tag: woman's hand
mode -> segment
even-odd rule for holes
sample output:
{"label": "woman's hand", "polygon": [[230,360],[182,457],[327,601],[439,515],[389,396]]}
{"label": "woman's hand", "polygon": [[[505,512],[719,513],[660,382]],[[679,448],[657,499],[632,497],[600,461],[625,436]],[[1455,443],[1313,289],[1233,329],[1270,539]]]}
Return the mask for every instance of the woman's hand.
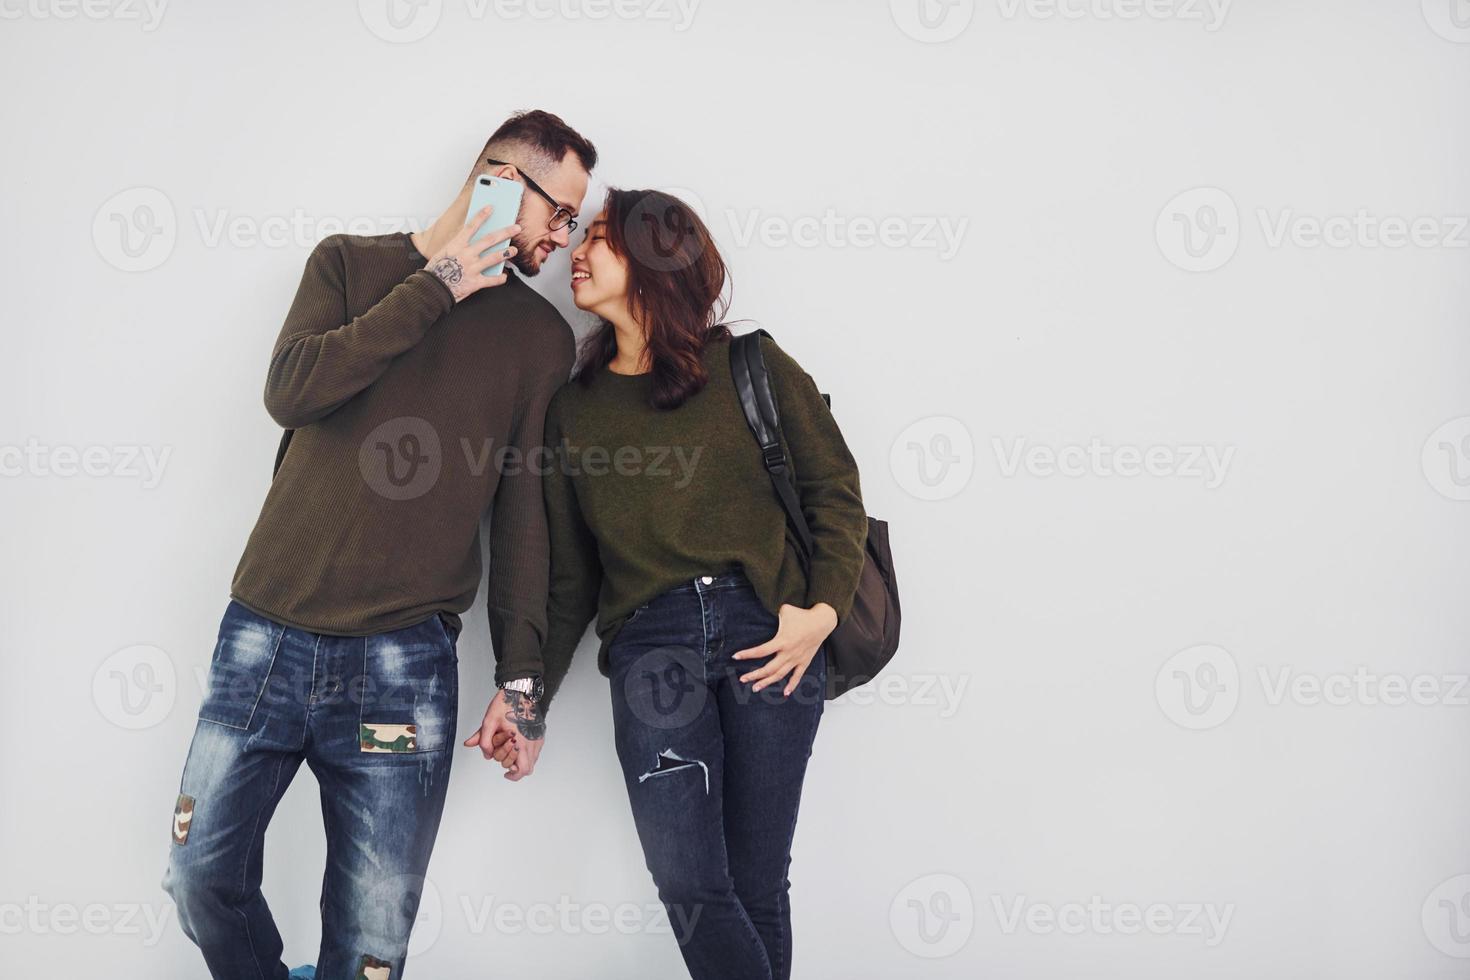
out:
{"label": "woman's hand", "polygon": [[469,240],[489,218],[494,208],[487,206],[471,217],[463,229],[428,260],[426,270],[439,278],[451,292],[456,304],[481,289],[502,285],[508,279],[504,272],[494,276],[485,276],[482,271],[514,256],[517,250],[514,246],[482,257],[482,253],[511,239],[520,229],[518,223],[502,228],[473,243]]}
{"label": "woman's hand", "polygon": [[825,602],[820,602],[807,610],[790,604],[783,604],[778,611],[779,625],[776,636],[764,644],[736,652],[731,659],[740,660],[771,657],[767,663],[740,677],[740,682],[754,682],[753,692],[757,692],[789,675],[790,679],[785,686],[782,696],[788,696],[795,690],[821,645],[837,626],[836,610]]}

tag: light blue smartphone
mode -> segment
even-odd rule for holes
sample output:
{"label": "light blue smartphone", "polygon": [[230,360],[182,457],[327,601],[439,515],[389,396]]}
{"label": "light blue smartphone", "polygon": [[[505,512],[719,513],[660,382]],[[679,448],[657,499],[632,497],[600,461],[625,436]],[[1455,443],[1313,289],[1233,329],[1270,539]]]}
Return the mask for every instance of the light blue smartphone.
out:
{"label": "light blue smartphone", "polygon": [[[486,206],[493,207],[492,214],[470,239],[472,244],[493,231],[507,227],[516,222],[524,189],[522,183],[491,175],[480,175],[476,180],[468,210],[469,219]],[[505,266],[502,262],[485,269],[483,275],[492,277],[500,274]],[[508,242],[495,247],[492,251],[502,251],[509,246]],[[481,256],[490,254],[493,249],[487,249]]]}

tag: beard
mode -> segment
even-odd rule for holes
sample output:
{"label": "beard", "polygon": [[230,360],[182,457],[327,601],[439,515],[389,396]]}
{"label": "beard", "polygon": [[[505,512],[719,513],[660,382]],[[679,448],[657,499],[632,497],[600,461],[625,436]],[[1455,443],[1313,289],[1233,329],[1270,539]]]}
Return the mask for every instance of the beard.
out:
{"label": "beard", "polygon": [[540,272],[542,263],[539,254],[539,245],[529,248],[527,238],[521,233],[512,238],[510,244],[516,246],[517,254],[509,261],[522,275],[528,278],[536,276]]}

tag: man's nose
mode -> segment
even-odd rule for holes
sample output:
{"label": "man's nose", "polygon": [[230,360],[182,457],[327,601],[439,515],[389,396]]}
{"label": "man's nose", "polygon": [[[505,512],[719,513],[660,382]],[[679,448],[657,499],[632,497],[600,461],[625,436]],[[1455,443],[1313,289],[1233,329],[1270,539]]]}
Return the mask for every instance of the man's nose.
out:
{"label": "man's nose", "polygon": [[564,248],[569,247],[570,237],[569,228],[563,227],[552,232],[550,237],[552,241],[557,247]]}

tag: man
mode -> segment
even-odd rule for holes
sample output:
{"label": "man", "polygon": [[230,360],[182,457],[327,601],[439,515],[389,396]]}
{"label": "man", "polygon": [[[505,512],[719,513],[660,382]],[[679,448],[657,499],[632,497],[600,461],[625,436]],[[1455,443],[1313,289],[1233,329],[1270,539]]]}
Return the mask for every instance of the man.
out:
{"label": "man", "polygon": [[[491,512],[488,614],[499,688],[471,742],[502,761],[511,780],[530,774],[543,732],[539,694],[548,582],[548,547],[537,451],[547,402],[573,365],[573,334],[563,318],[513,272],[487,277],[480,271],[506,258],[523,276],[533,276],[556,248],[566,247],[597,156],[594,146],[551,113],[517,113],[495,131],[454,203],[424,232],[371,237],[333,236],[315,248],[271,358],[265,407],[288,432],[264,506],[238,566],[175,811],[171,857],[163,885],[175,899],[182,928],[200,948],[215,980],[286,978],[281,939],[260,889],[264,835],[274,809],[303,760],[319,778],[328,846],[318,967],[324,978],[398,979],[445,797],[458,695],[455,640],[481,581],[479,519]],[[519,216],[466,214],[474,179],[486,172],[526,184]],[[499,231],[471,245],[468,239],[486,220]]]}

